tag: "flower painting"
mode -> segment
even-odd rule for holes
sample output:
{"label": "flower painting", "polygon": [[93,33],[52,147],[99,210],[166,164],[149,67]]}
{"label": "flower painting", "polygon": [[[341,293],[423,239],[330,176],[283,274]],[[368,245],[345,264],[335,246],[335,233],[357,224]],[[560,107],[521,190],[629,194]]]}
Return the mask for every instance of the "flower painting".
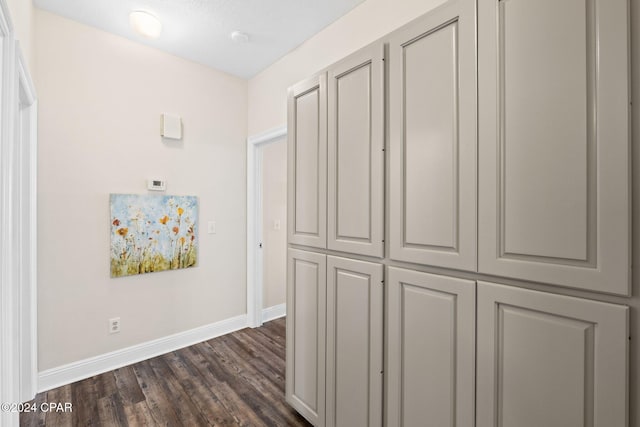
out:
{"label": "flower painting", "polygon": [[198,206],[197,197],[189,196],[142,195],[110,194],[111,225],[111,277],[118,277],[169,270],[187,268],[195,266],[197,261],[197,222]]}

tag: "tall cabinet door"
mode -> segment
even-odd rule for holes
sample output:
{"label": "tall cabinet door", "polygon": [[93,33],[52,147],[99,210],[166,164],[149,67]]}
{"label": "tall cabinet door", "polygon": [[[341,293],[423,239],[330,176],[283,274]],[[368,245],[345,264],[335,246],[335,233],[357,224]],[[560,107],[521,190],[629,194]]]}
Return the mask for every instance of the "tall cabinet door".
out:
{"label": "tall cabinet door", "polygon": [[339,426],[348,427],[355,426],[382,426],[382,421],[383,293],[383,266],[379,264],[331,256],[327,257],[327,378],[326,427]]}
{"label": "tall cabinet door", "polygon": [[326,175],[327,171],[326,106],[326,74],[321,74],[289,88],[288,99],[288,243],[326,249]]}
{"label": "tall cabinet door", "polygon": [[387,394],[386,426],[455,427],[474,427],[475,341],[475,282],[391,267],[388,269]]}
{"label": "tall cabinet door", "polygon": [[472,271],[476,271],[476,86],[475,43],[475,2],[471,0],[458,0],[449,2],[391,35],[389,46],[390,62],[389,66],[390,182],[390,255],[392,259]]}
{"label": "tall cabinet door", "polygon": [[627,0],[479,0],[479,147],[479,272],[623,295],[630,291],[630,198],[629,37]]}
{"label": "tall cabinet door", "polygon": [[287,311],[286,383],[286,401],[315,426],[323,426],[325,417],[325,351],[326,329],[326,255],[293,249],[288,249],[287,298]]}
{"label": "tall cabinet door", "polygon": [[628,405],[627,385],[628,377],[628,307],[588,300],[480,282],[478,286],[477,407],[477,427],[493,427],[498,425],[506,427],[583,427],[623,427],[627,425]]}
{"label": "tall cabinet door", "polygon": [[384,256],[383,240],[384,236],[384,152],[384,47],[382,43],[377,43],[361,50],[331,67],[328,73],[328,249],[380,257]]}

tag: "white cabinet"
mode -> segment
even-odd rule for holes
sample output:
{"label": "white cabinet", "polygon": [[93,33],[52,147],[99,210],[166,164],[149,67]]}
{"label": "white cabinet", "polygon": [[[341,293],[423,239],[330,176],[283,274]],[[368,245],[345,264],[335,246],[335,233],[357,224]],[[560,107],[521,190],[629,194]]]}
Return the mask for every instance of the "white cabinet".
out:
{"label": "white cabinet", "polygon": [[627,0],[508,0],[478,0],[479,100],[479,272],[623,295],[630,293],[630,215],[629,22]]}
{"label": "white cabinet", "polygon": [[[313,247],[318,253],[289,249],[287,341],[287,401],[316,426],[381,426],[400,426],[509,427],[624,427],[628,417],[628,307],[596,301],[602,293],[629,296],[630,271],[629,12],[627,0],[452,0],[289,90],[289,245]],[[578,288],[592,300],[524,289],[542,284]],[[475,281],[492,277],[510,278],[511,287]],[[388,272],[386,292],[380,286],[384,267]],[[401,268],[438,270],[438,275]],[[383,382],[380,366],[383,353],[386,357]],[[389,157],[385,165],[385,131]],[[381,318],[387,322],[383,341]]]}
{"label": "white cabinet", "polygon": [[288,239],[289,243],[321,248],[326,248],[326,207],[327,141],[326,129],[327,121],[326,75],[324,73],[299,83],[288,90]]}
{"label": "white cabinet", "polygon": [[627,425],[627,406],[628,307],[487,283],[478,282],[477,323],[477,427],[492,427],[498,425],[509,427],[580,427],[584,426],[605,427],[623,427]]}
{"label": "white cabinet", "polygon": [[473,1],[460,0],[450,2],[392,34],[389,41],[389,99],[390,155],[390,253],[391,259],[472,271],[476,271],[476,94],[475,49],[475,10]]}
{"label": "white cabinet", "polygon": [[384,257],[384,44],[376,43],[355,53],[321,73],[290,88],[288,98],[288,116],[289,222],[289,243],[378,257]]}
{"label": "white cabinet", "polygon": [[286,401],[315,426],[380,426],[382,422],[383,284],[383,266],[378,264],[289,248],[288,252],[287,307]]}
{"label": "white cabinet", "polygon": [[418,426],[423,427],[474,427],[475,335],[475,282],[459,279],[390,267],[387,276],[388,290],[387,393],[386,425],[400,427]]}
{"label": "white cabinet", "polygon": [[357,426],[382,426],[383,322],[383,266],[379,264],[331,256],[327,256],[327,317],[326,426],[348,427]]}
{"label": "white cabinet", "polygon": [[326,332],[326,255],[293,249],[288,249],[287,303],[286,390],[286,401],[314,425],[323,426],[325,417],[325,354]]}
{"label": "white cabinet", "polygon": [[482,282],[472,281],[390,267],[388,271],[387,388],[386,426],[404,426],[551,427],[626,427],[628,409],[628,307],[619,305]]}
{"label": "white cabinet", "polygon": [[377,43],[361,50],[329,68],[328,75],[328,249],[379,257],[384,257],[384,152],[384,47],[382,43]]}

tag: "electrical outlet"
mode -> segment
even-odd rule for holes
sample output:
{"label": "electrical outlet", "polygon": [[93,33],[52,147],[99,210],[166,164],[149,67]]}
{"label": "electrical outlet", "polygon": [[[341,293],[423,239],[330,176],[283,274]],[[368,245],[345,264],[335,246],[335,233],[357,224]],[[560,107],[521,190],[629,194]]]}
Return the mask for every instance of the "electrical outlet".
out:
{"label": "electrical outlet", "polygon": [[109,332],[110,334],[119,333],[121,325],[119,316],[115,318],[113,318],[109,319]]}
{"label": "electrical outlet", "polygon": [[279,231],[281,228],[281,224],[280,220],[275,220],[273,225],[273,229],[277,231]]}

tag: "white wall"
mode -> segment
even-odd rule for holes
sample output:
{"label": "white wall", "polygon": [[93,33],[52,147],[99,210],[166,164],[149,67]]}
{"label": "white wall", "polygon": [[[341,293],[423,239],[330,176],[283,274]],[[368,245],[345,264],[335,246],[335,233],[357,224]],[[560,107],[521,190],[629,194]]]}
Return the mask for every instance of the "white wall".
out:
{"label": "white wall", "polygon": [[293,84],[312,75],[321,69],[374,41],[444,2],[443,0],[367,0],[284,57],[249,81],[248,135],[256,134],[286,124],[286,100],[287,88]]}
{"label": "white wall", "polygon": [[[262,180],[263,216],[263,246],[264,250],[263,309],[286,303],[286,256],[287,248],[286,235],[287,225],[286,221],[287,207],[287,145],[285,137],[280,142],[270,143],[262,147],[262,168],[263,176]],[[279,221],[280,229],[275,229],[275,221]]]}
{"label": "white wall", "polygon": [[[246,81],[37,9],[35,13],[36,81],[39,97],[39,370],[44,370],[246,313],[246,187],[245,183],[247,87]],[[145,180],[151,176],[168,180],[167,194],[196,195],[200,200],[199,264],[196,268],[111,279],[109,264],[109,193],[146,193]],[[159,133],[159,115],[164,112],[179,114],[184,120],[183,142],[162,142]],[[107,318],[121,316],[122,333],[108,335]],[[217,234],[206,234],[206,221],[216,219]]]}
{"label": "white wall", "polygon": [[10,11],[12,22],[16,32],[16,37],[20,42],[24,57],[31,69],[34,65],[33,32],[34,7],[33,7],[32,0],[6,0]]}

